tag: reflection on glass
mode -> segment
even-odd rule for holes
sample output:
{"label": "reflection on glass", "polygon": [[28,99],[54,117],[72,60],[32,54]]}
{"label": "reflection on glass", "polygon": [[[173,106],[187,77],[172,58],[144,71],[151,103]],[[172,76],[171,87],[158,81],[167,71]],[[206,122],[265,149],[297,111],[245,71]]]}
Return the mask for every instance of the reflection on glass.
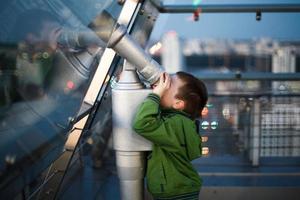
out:
{"label": "reflection on glass", "polygon": [[[105,45],[88,26],[96,16],[105,12],[116,18],[121,8],[113,1],[89,0],[83,8],[82,3],[74,0],[32,1],[25,1],[17,0],[1,2],[0,21],[2,26],[0,32],[0,174],[1,186],[3,181],[11,179],[14,173],[8,171],[22,167],[23,174],[29,181],[36,172],[30,172],[30,166],[39,162],[39,170],[45,169],[63,150],[63,146],[68,132],[72,125],[71,121],[75,119],[91,79],[103,52]],[[27,158],[31,162],[25,162]],[[28,165],[17,165],[23,163]]]}

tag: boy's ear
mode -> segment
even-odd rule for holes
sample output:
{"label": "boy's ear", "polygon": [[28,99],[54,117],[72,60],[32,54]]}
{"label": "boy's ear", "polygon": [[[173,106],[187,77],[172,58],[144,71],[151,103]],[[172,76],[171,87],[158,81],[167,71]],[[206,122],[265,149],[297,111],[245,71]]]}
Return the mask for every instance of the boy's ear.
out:
{"label": "boy's ear", "polygon": [[182,100],[176,99],[173,105],[173,108],[177,110],[184,110],[185,106],[185,102]]}

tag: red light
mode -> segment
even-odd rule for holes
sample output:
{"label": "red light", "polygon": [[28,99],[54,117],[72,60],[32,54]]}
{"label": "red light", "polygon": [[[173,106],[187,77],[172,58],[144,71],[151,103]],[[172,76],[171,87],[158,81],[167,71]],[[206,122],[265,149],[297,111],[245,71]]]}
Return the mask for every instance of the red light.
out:
{"label": "red light", "polygon": [[202,10],[201,9],[200,7],[196,9],[193,14],[194,21],[198,21]]}
{"label": "red light", "polygon": [[67,84],[66,84],[68,89],[73,89],[75,85],[72,81],[68,81]]}
{"label": "red light", "polygon": [[208,115],[209,111],[207,107],[204,107],[201,113],[202,118],[203,117]]}

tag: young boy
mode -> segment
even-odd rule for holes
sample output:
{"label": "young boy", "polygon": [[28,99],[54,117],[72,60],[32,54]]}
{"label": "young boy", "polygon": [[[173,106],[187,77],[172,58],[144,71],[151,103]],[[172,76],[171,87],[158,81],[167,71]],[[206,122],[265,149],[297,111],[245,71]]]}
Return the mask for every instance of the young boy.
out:
{"label": "young boy", "polygon": [[196,131],[196,126],[194,120],[201,112],[207,101],[207,91],[204,83],[193,76],[184,72],[177,72],[174,76],[170,76],[164,72],[161,76],[158,85],[153,89],[153,93],[149,94],[139,108],[134,120],[133,127],[136,132],[152,142],[153,146],[152,153],[148,156],[146,177],[148,190],[156,200],[161,199],[198,199],[198,196],[202,182],[197,172],[192,166],[191,161],[201,155],[201,141],[199,136]]}

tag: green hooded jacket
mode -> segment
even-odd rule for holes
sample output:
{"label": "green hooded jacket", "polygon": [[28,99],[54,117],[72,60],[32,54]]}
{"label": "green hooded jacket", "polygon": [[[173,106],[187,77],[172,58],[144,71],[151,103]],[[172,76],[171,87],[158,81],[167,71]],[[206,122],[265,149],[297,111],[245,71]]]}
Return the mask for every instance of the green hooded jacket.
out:
{"label": "green hooded jacket", "polygon": [[170,197],[185,194],[199,192],[201,187],[202,181],[197,172],[192,166],[191,161],[196,158],[201,156],[201,141],[199,136],[196,131],[196,126],[194,121],[187,116],[189,115],[183,112],[171,109],[165,110],[160,108],[160,99],[158,95],[151,93],[148,96],[141,105],[138,110],[133,123],[133,127],[136,132],[153,143],[153,148],[152,152],[147,159],[147,170],[146,174],[148,190],[156,198]]}

